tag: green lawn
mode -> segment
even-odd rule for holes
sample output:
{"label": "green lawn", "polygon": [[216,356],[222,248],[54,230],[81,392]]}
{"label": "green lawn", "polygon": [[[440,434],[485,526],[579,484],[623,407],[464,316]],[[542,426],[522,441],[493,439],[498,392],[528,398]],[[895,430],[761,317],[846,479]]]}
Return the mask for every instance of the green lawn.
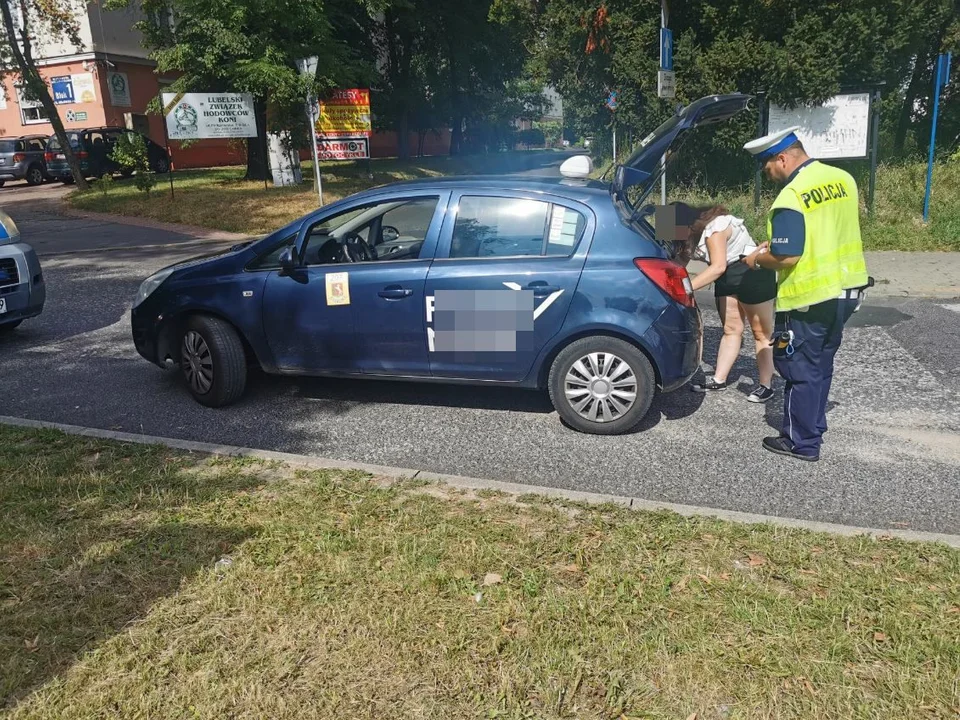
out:
{"label": "green lawn", "polygon": [[593,507],[408,482],[393,485],[355,472],[298,472],[282,465],[216,458],[0,426],[0,693],[10,718],[534,718],[838,718],[956,718],[960,712],[960,552],[938,545],[835,536],[608,507]]}
{"label": "green lawn", "polygon": [[[265,234],[317,208],[319,204],[313,185],[312,164],[307,162],[303,170],[305,184],[295,188],[264,188],[263,183],[242,181],[243,168],[224,168],[175,172],[175,197],[171,199],[166,176],[162,177],[149,198],[136,190],[131,181],[114,180],[106,194],[96,190],[70,195],[68,200],[75,208],[149,218],[250,234]],[[935,169],[930,224],[922,224],[922,205],[926,168],[924,164],[880,166],[878,172],[875,214],[870,218],[865,215],[866,187],[860,187],[864,213],[862,229],[866,250],[960,250],[960,161],[941,163]],[[486,174],[526,169],[543,160],[543,152],[517,152],[482,156],[432,157],[405,161],[386,159],[370,161],[369,170],[366,162],[331,162],[322,164],[324,199],[327,203],[369,187],[401,180],[457,174]],[[773,198],[769,192],[763,196],[760,212],[754,212],[752,191],[746,184],[743,189],[711,199],[691,188],[670,187],[668,201],[720,202],[745,219],[755,237],[766,238],[765,213]]]}
{"label": "green lawn", "polygon": [[[927,164],[883,165],[878,168],[874,215],[870,216],[866,211],[866,182],[859,188],[862,208],[861,225],[865,250],[937,251],[960,251],[960,162],[954,161],[935,165],[929,224],[922,223],[922,208]],[[698,203],[720,202],[746,221],[754,237],[766,239],[766,212],[774,198],[772,190],[762,195],[760,212],[754,212],[752,189],[746,188],[741,192],[710,198],[689,189],[678,190],[670,199]]]}
{"label": "green lawn", "polygon": [[[242,180],[246,169],[237,167],[190,170],[174,173],[174,197],[170,195],[168,176],[157,176],[158,183],[149,196],[138,191],[131,180],[113,179],[106,193],[93,189],[85,193],[72,193],[67,200],[78,209],[127,215],[243,233],[266,234],[319,207],[319,200],[313,185],[313,164],[307,161],[302,168],[304,183],[298,187],[276,188],[270,183],[265,190],[263,181],[253,182]],[[520,152],[456,157],[438,156],[401,161],[396,159],[321,163],[324,204],[368,188],[396,181],[461,174],[490,174],[528,169],[542,163],[553,154],[549,151]]]}

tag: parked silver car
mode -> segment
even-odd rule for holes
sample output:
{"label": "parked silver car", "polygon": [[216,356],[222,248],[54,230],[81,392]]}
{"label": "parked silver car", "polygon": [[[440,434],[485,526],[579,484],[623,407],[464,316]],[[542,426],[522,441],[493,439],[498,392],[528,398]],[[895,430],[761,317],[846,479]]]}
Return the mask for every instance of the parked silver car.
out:
{"label": "parked silver car", "polygon": [[37,316],[42,312],[45,301],[45,284],[40,264],[35,251],[31,246],[21,241],[19,230],[13,220],[5,213],[0,210],[0,334],[12,330],[21,324],[23,320]]}
{"label": "parked silver car", "polygon": [[26,180],[29,185],[38,185],[51,178],[48,174],[44,155],[48,136],[42,135],[26,135],[19,137],[0,138],[0,188],[9,180]]}

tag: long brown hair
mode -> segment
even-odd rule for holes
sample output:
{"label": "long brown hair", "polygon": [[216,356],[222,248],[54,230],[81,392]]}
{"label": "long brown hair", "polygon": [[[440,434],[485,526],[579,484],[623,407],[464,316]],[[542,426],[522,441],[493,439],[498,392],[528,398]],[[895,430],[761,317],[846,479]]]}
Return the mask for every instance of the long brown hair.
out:
{"label": "long brown hair", "polygon": [[686,240],[678,240],[675,244],[674,253],[681,262],[687,264],[695,252],[706,226],[717,217],[729,214],[728,209],[721,205],[693,206],[680,202],[674,202],[677,209],[677,225],[683,224],[688,226],[690,231]]}

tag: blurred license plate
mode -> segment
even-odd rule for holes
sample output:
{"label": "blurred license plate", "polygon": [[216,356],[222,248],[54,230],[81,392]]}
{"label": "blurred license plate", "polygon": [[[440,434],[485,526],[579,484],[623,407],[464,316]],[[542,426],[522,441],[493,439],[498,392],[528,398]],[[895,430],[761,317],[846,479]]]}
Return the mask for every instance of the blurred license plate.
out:
{"label": "blurred license plate", "polygon": [[62,153],[58,153],[57,155],[56,153],[55,159],[59,160],[63,160],[65,159],[65,155]]}
{"label": "blurred license plate", "polygon": [[3,314],[7,312],[6,304],[6,300],[4,298],[0,298],[0,314]]}

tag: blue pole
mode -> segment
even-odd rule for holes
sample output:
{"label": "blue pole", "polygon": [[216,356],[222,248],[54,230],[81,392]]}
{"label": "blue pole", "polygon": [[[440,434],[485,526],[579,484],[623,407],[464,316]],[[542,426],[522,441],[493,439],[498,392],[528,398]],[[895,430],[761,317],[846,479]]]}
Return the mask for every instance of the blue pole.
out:
{"label": "blue pole", "polygon": [[935,78],[934,100],[930,144],[928,158],[928,165],[925,192],[923,211],[923,223],[928,222],[929,216],[929,208],[931,192],[935,145],[935,140],[938,117],[938,111],[940,95],[941,81],[941,74],[944,56],[940,55],[937,59]]}

